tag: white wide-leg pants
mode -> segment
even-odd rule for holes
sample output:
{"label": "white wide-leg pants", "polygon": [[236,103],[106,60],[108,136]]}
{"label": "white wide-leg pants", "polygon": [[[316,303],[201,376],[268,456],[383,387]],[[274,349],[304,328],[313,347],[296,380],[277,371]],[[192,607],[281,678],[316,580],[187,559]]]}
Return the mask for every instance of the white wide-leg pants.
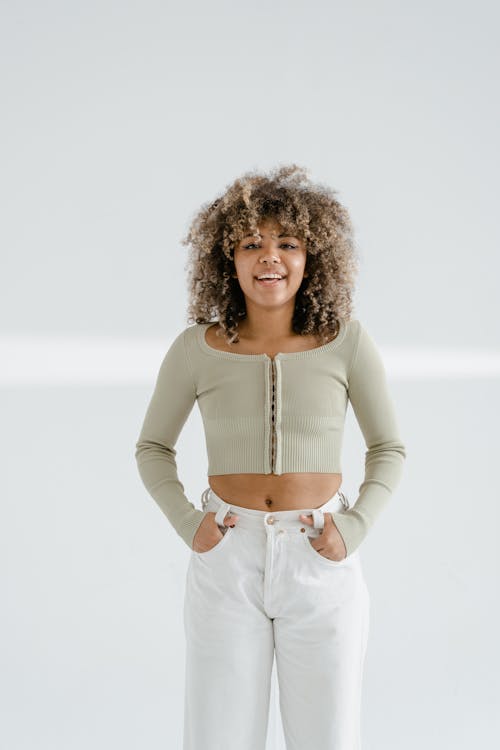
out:
{"label": "white wide-leg pants", "polygon": [[[330,561],[311,546],[310,538],[321,534],[324,512],[341,513],[348,507],[339,491],[318,509],[266,512],[228,504],[208,488],[204,493],[203,509],[216,512],[215,518],[224,535],[214,548],[202,553],[192,551],[186,577],[184,612],[186,655],[183,750],[264,750],[268,725],[271,679],[275,653],[281,717],[287,750],[361,750],[360,727],[362,674],[369,629],[369,595],[357,549],[343,561]],[[239,517],[234,527],[223,527],[223,520],[229,512]],[[299,514],[313,515],[314,527],[301,523]]]}

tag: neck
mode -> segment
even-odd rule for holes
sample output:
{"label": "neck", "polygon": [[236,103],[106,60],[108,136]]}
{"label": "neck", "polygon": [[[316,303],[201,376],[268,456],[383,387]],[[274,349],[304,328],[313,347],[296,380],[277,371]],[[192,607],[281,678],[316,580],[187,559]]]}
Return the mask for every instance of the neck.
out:
{"label": "neck", "polygon": [[294,305],[293,300],[291,305],[286,305],[278,309],[268,310],[259,307],[255,309],[247,305],[247,313],[245,318],[241,319],[238,325],[238,330],[243,338],[249,341],[273,341],[287,338],[294,335],[292,324]]}

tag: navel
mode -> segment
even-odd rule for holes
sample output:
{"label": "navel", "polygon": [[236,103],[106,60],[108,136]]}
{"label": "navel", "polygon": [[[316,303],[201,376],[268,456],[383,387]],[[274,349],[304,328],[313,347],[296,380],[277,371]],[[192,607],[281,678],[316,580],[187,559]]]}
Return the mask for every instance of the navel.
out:
{"label": "navel", "polygon": [[271,506],[273,501],[272,500],[270,497],[267,497],[265,500],[266,505],[269,507]]}

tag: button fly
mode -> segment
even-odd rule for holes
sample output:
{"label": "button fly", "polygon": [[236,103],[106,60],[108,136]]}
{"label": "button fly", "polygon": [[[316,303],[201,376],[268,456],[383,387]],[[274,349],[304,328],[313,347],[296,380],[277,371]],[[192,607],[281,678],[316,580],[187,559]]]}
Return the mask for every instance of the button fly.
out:
{"label": "button fly", "polygon": [[274,517],[271,516],[267,518],[267,523],[269,524],[273,524],[275,521]]}

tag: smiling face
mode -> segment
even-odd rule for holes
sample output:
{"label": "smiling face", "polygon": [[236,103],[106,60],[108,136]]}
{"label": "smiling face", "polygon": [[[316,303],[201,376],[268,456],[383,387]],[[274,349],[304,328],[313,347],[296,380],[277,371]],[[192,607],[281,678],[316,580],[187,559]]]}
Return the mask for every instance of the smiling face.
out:
{"label": "smiling face", "polygon": [[[307,251],[304,243],[296,236],[285,235],[284,231],[274,219],[265,219],[258,225],[258,236],[244,236],[235,248],[234,257],[237,278],[245,298],[247,309],[253,305],[274,308],[290,304],[292,312],[295,304],[295,296],[303,280],[307,257]],[[283,278],[279,280],[258,281],[257,277],[267,273],[278,274]]]}

